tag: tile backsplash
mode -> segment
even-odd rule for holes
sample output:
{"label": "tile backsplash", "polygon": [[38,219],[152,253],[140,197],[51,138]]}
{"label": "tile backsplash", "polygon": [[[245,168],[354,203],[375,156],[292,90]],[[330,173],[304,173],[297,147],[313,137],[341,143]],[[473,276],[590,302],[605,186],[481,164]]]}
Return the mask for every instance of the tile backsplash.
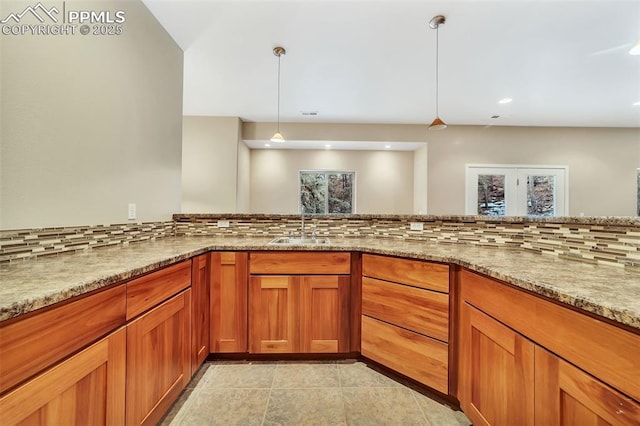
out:
{"label": "tile backsplash", "polygon": [[85,226],[8,230],[0,230],[0,263],[36,257],[55,255],[87,249],[149,240],[173,235],[173,221],[160,222]]}
{"label": "tile backsplash", "polygon": [[[506,246],[578,261],[612,265],[640,270],[640,223],[637,219],[601,218],[561,218],[553,220],[532,220],[525,218],[490,218],[474,216],[408,216],[386,215],[351,215],[347,216],[310,216],[305,218],[305,228],[308,235],[315,231],[318,236],[338,238],[391,238],[432,241],[442,243],[458,243],[497,247]],[[301,220],[299,215],[229,214],[176,214],[172,221],[144,223],[12,230],[0,231],[0,262],[11,262],[33,257],[53,255],[87,249],[143,241],[171,236],[248,236],[273,237],[300,233]],[[410,230],[410,222],[423,223],[423,231]],[[218,220],[229,221],[229,227],[218,228]]]}

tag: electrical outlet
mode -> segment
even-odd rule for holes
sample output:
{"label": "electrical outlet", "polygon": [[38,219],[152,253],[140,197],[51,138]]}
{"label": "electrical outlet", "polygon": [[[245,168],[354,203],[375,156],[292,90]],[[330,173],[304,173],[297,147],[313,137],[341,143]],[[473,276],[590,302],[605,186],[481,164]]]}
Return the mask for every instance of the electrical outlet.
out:
{"label": "electrical outlet", "polygon": [[137,218],[136,213],[136,204],[132,203],[128,204],[128,220],[134,220]]}
{"label": "electrical outlet", "polygon": [[218,228],[229,228],[230,226],[230,221],[228,220],[218,220],[217,223]]}
{"label": "electrical outlet", "polygon": [[420,222],[410,222],[410,230],[415,231],[423,231],[424,227],[424,224]]}

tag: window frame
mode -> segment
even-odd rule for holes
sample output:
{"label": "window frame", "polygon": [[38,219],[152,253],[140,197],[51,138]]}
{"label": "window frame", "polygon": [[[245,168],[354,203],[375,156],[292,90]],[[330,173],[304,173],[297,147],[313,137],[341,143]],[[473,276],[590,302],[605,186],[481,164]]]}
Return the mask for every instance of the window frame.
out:
{"label": "window frame", "polygon": [[[301,182],[302,173],[325,174],[325,192],[325,213],[310,213],[306,212],[303,214],[316,215],[339,215],[356,214],[356,192],[357,172],[354,170],[321,169],[299,169],[297,176],[297,195],[298,213],[302,215],[302,200],[301,198],[302,194],[300,181]],[[328,213],[328,207],[329,200],[328,193],[328,174],[351,174],[352,176],[351,207],[351,213]]]}

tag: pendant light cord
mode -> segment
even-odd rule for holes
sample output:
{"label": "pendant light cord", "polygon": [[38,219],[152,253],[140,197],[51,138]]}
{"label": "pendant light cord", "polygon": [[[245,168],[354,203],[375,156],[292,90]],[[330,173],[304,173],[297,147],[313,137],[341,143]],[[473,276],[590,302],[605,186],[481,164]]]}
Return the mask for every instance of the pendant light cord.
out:
{"label": "pendant light cord", "polygon": [[281,54],[278,54],[278,66],[277,87],[277,132],[280,133],[279,123],[280,121],[280,66]]}
{"label": "pendant light cord", "polygon": [[436,117],[439,118],[439,23],[436,29],[436,68],[435,72],[436,80],[436,90],[435,94],[436,102]]}

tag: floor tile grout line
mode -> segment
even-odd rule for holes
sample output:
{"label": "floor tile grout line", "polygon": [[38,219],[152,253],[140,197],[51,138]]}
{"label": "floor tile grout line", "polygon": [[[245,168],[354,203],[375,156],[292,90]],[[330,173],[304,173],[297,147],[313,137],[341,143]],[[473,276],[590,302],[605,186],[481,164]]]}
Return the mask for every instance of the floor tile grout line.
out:
{"label": "floor tile grout line", "polygon": [[279,365],[276,361],[275,365],[273,375],[269,389],[269,393],[267,397],[267,401],[266,402],[262,420],[261,425],[264,425],[265,423],[269,407],[269,405],[271,401],[271,397],[276,376]]}
{"label": "floor tile grout line", "polygon": [[424,409],[423,409],[416,396],[417,392],[414,391],[410,389],[409,390],[413,399],[419,410],[426,422],[427,426],[431,426],[431,423]]}

